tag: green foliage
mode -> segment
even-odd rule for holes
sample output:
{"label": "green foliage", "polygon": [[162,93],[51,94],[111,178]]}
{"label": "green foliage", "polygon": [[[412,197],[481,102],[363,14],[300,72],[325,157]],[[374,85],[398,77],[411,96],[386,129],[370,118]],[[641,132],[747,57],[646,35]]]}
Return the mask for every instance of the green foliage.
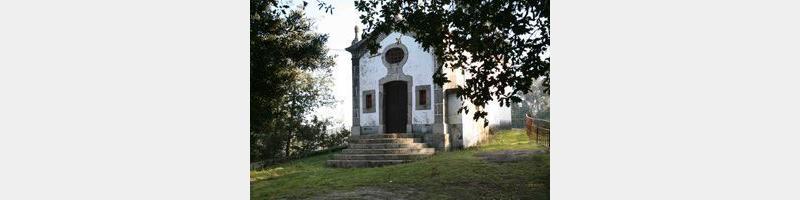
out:
{"label": "green foliage", "polygon": [[329,126],[329,122],[308,117],[308,114],[318,107],[330,105],[334,102],[331,93],[331,68],[334,64],[333,57],[328,55],[328,49],[324,46],[328,39],[327,35],[313,32],[311,22],[304,16],[303,7],[293,10],[287,5],[282,5],[276,0],[251,0],[250,21],[250,93],[251,111],[250,120],[251,161],[285,157],[319,148],[326,133],[325,129]]}
{"label": "green foliage", "polygon": [[[365,43],[372,52],[376,52],[378,46],[375,40],[379,34],[386,34],[392,31],[413,32],[417,41],[427,50],[431,51],[441,59],[439,68],[433,77],[435,82],[440,85],[448,82],[443,69],[459,69],[472,75],[463,86],[459,86],[458,94],[460,98],[470,100],[477,108],[473,115],[474,119],[486,116],[486,112],[482,110],[489,101],[496,100],[505,106],[521,101],[520,95],[531,91],[532,80],[543,77],[543,91],[549,94],[549,74],[550,60],[548,51],[550,43],[550,25],[549,0],[512,1],[502,0],[471,0],[463,1],[441,0],[401,1],[357,0],[355,4],[358,11],[362,12],[360,19],[366,25],[362,38],[368,39]],[[466,106],[462,104],[462,110],[469,111]]]}
{"label": "green foliage", "polygon": [[351,132],[343,127],[336,129],[329,128],[334,124],[329,120],[320,120],[315,117],[299,127],[292,144],[292,152],[301,155],[324,149],[339,147],[345,144],[345,141]]}
{"label": "green foliage", "polygon": [[527,114],[532,117],[539,119],[550,120],[550,106],[549,95],[538,89],[542,87],[543,82],[542,78],[537,80],[534,80],[534,84],[532,86],[533,90],[531,92],[524,94],[524,101],[522,102],[523,106],[527,107]]}
{"label": "green foliage", "polygon": [[411,189],[420,193],[418,197],[413,197],[409,199],[473,199],[478,198],[501,199],[549,199],[549,155],[535,155],[515,163],[489,163],[475,156],[476,153],[504,150],[535,150],[540,148],[528,141],[524,132],[517,130],[513,131],[505,131],[493,136],[491,141],[479,147],[457,151],[441,152],[430,158],[405,164],[374,168],[341,169],[324,167],[325,161],[332,158],[332,154],[319,155],[269,167],[265,169],[251,172],[251,199],[300,199],[323,195],[335,192],[345,192],[364,187],[374,187],[391,191]]}
{"label": "green foliage", "polygon": [[334,132],[335,133],[329,134],[325,134],[321,144],[320,146],[323,148],[333,148],[344,144],[351,133],[352,132],[344,127],[341,127]]}

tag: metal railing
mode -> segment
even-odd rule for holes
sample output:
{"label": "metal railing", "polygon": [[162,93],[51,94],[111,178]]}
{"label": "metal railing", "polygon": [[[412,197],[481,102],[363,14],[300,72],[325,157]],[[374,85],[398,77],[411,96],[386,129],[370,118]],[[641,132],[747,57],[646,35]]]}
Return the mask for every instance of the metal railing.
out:
{"label": "metal railing", "polygon": [[550,132],[549,127],[550,123],[548,120],[540,119],[536,119],[531,117],[526,114],[525,117],[525,127],[526,133],[529,139],[535,141],[537,145],[542,145],[549,153],[550,149]]}

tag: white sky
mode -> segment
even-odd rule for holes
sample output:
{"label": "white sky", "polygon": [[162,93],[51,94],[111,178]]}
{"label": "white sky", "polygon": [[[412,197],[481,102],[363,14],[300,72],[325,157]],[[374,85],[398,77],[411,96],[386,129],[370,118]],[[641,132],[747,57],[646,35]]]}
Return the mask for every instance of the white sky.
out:
{"label": "white sky", "polygon": [[[354,26],[360,24],[359,15],[355,8],[352,0],[335,0],[333,1],[326,1],[334,6],[333,14],[325,13],[317,7],[315,1],[310,1],[306,11],[307,16],[313,20],[316,26],[316,32],[328,34],[329,38],[327,45],[330,50],[329,53],[336,56],[336,64],[333,70],[333,86],[332,90],[337,102],[332,108],[322,108],[317,110],[317,115],[323,117],[331,117],[337,122],[343,123],[345,127],[349,129],[351,125],[352,115],[352,97],[351,54],[343,49],[350,45],[354,37]],[[294,2],[302,5],[302,0]]]}

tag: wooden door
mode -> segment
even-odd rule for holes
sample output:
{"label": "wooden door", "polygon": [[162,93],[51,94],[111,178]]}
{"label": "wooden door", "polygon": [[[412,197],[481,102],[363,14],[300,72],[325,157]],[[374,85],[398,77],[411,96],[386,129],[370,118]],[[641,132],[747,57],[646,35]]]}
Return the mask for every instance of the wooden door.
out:
{"label": "wooden door", "polygon": [[408,122],[408,90],[407,83],[403,81],[392,81],[384,84],[383,111],[383,117],[385,126],[384,131],[386,133],[406,133],[406,126]]}

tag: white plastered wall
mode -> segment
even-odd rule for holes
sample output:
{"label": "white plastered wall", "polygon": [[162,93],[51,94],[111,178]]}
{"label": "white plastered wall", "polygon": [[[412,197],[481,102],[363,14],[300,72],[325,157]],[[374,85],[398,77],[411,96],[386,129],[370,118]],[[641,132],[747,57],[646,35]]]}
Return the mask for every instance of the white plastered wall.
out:
{"label": "white plastered wall", "polygon": [[[468,100],[464,100],[464,104],[470,109],[470,113],[461,113],[463,131],[462,131],[464,147],[468,147],[473,146],[486,139],[488,135],[489,127],[504,124],[510,124],[511,120],[511,108],[506,106],[501,107],[498,101],[490,101],[483,109],[488,113],[486,117],[490,125],[486,127],[483,126],[483,119],[479,119],[478,121],[473,120],[473,115],[476,107]],[[448,79],[452,81],[448,87],[446,84],[445,88],[454,88],[456,84],[464,86],[467,77],[472,75],[468,72],[464,72],[462,75],[462,70],[446,70]]]}
{"label": "white plastered wall", "polygon": [[[422,110],[417,110],[415,106],[417,95],[414,88],[419,85],[431,85],[431,90],[433,89],[433,82],[432,77],[434,69],[434,57],[432,53],[424,51],[420,44],[414,41],[415,38],[395,32],[389,35],[379,42],[381,48],[377,54],[365,54],[360,58],[359,65],[359,80],[360,88],[359,101],[362,101],[361,105],[363,106],[363,91],[374,90],[376,95],[380,95],[380,79],[386,76],[387,70],[382,61],[383,57],[384,47],[397,42],[397,38],[400,38],[400,42],[405,45],[408,52],[406,62],[403,66],[403,73],[413,77],[413,84],[409,89],[412,97],[410,102],[412,119],[410,123],[417,124],[429,124],[434,122],[434,106],[430,106],[430,109]],[[381,110],[377,108],[375,113],[361,113],[360,118],[360,126],[376,126],[380,125],[379,117]],[[428,102],[432,104],[434,102],[432,92],[433,91],[429,91]],[[380,98],[375,96],[375,106],[381,106]]]}

